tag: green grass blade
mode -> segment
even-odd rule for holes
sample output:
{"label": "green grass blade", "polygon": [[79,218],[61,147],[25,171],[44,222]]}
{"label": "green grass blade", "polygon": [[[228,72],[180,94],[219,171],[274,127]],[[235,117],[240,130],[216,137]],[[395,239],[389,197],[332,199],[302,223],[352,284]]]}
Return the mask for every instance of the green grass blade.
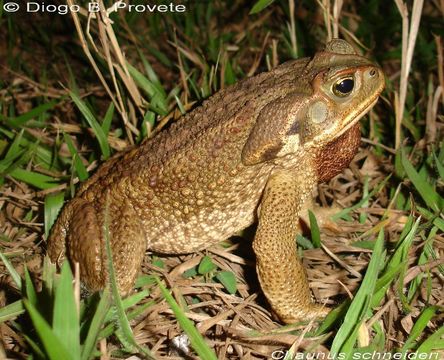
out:
{"label": "green grass blade", "polygon": [[372,256],[362,283],[345,316],[344,322],[338,331],[331,348],[331,354],[338,354],[342,352],[346,353],[351,353],[352,348],[356,340],[357,332],[365,315],[369,309],[370,300],[373,294],[377,279],[378,274],[384,259],[383,253],[384,233],[382,229],[378,236]]}
{"label": "green grass blade", "polygon": [[26,311],[25,310],[22,300],[19,300],[0,308],[0,323],[13,319],[22,314]]}
{"label": "green grass blade", "polygon": [[55,283],[54,279],[57,272],[57,268],[56,264],[52,263],[49,258],[48,256],[45,256],[43,260],[42,278],[43,284],[44,287],[47,293],[52,295]]}
{"label": "green grass blade", "polygon": [[70,137],[65,133],[63,133],[64,139],[73,158],[73,164],[77,174],[79,178],[82,182],[88,179],[89,176],[87,170],[85,166],[81,160],[80,156]]}
{"label": "green grass blade", "polygon": [[408,177],[412,182],[414,186],[426,204],[432,208],[433,210],[438,211],[443,208],[444,201],[427,181],[423,178],[422,178],[409,161],[406,156],[404,150],[401,150],[401,161],[404,169]]}
{"label": "green grass blade", "polygon": [[164,90],[161,90],[136,69],[129,65],[128,67],[131,75],[142,90],[149,96],[150,100],[150,104],[149,108],[159,114],[165,116],[168,112],[168,105]]}
{"label": "green grass blade", "polygon": [[261,11],[273,3],[276,0],[258,0],[253,6],[249,13],[249,15],[252,15],[257,13]]}
{"label": "green grass blade", "polygon": [[352,211],[361,207],[365,204],[369,202],[368,201],[371,197],[379,192],[386,185],[388,181],[391,177],[391,175],[389,175],[380,183],[366,196],[362,198],[359,202],[352,206],[348,208],[344,209],[337,213],[332,216],[331,217],[332,220],[337,220],[344,217],[350,213]]}
{"label": "green grass blade", "polygon": [[31,303],[28,300],[24,299],[23,300],[24,305],[31,318],[32,322],[41,341],[47,355],[50,360],[70,359],[75,360],[71,355],[71,353],[54,333],[49,325],[43,317]]}
{"label": "green grass blade", "polygon": [[[125,311],[134,306],[145,298],[149,296],[149,292],[147,290],[143,290],[143,291],[138,292],[131,295],[123,299],[122,300],[122,304],[123,308]],[[114,315],[113,311],[109,311],[105,319],[106,322],[112,321],[115,315]]]}
{"label": "green grass blade", "polygon": [[[117,330],[115,330],[118,325],[115,319],[116,315],[115,314],[115,309],[111,308],[108,312],[105,318],[105,323],[109,323],[100,331],[99,337],[104,338],[112,335]],[[142,305],[138,305],[130,311],[126,313],[128,320],[133,320],[136,316],[140,315],[140,311],[151,306],[156,302],[150,301]],[[125,310],[128,310],[129,307],[134,305],[135,298],[137,298],[139,293],[136,294],[122,300],[123,305]],[[146,291],[141,291],[144,295],[143,298],[147,298],[148,294]],[[131,301],[127,302],[128,299],[131,299]]]}
{"label": "green grass blade", "polygon": [[439,177],[444,180],[444,166],[441,162],[438,157],[434,152],[433,155],[435,161],[436,167],[438,171]]}
{"label": "green grass blade", "polygon": [[208,274],[216,269],[217,269],[217,265],[213,262],[212,258],[208,256],[204,256],[200,262],[198,268],[198,273],[202,275]]}
{"label": "green grass blade", "polygon": [[[27,342],[37,356],[38,359],[44,359],[46,358],[45,354],[41,348],[40,344],[39,344],[31,338],[25,334],[23,334],[24,337]],[[30,356],[29,359],[31,360],[34,358]]]}
{"label": "green grass blade", "polygon": [[435,306],[430,306],[423,309],[423,310],[414,325],[411,331],[409,336],[401,350],[402,353],[406,354],[408,350],[412,349],[415,344],[415,340],[420,337],[424,330],[427,326],[429,322],[435,315],[439,308]]}
{"label": "green grass blade", "polygon": [[215,354],[205,341],[202,336],[197,330],[194,325],[186,316],[175,300],[169,292],[161,282],[157,279],[158,286],[159,286],[164,297],[173,311],[182,329],[185,331],[189,338],[192,346],[201,359],[210,360],[218,360]]}
{"label": "green grass blade", "polygon": [[147,74],[148,78],[152,83],[158,90],[158,91],[162,93],[163,97],[165,98],[167,97],[164,88],[163,88],[159,79],[157,75],[149,62],[143,54],[143,53],[139,51],[139,55],[142,61],[145,71],[146,75]]}
{"label": "green grass blade", "polygon": [[229,59],[226,61],[225,74],[225,84],[230,85],[234,84],[236,81],[237,80],[233,69],[231,61]]}
{"label": "green grass blade", "polygon": [[69,349],[72,358],[76,359],[80,359],[80,349],[79,326],[79,317],[72,285],[73,279],[69,264],[66,260],[62,266],[62,268],[59,282],[55,292],[55,297],[53,319],[53,327],[54,335],[58,337],[65,348]]}
{"label": "green grass blade", "polygon": [[110,156],[110,149],[109,145],[108,140],[101,126],[96,119],[84,101],[82,101],[80,97],[73,92],[69,92],[70,96],[85,118],[89,125],[92,129],[96,137],[100,147],[102,155],[104,159],[108,159]]}
{"label": "green grass blade", "polygon": [[0,252],[0,259],[1,259],[12,278],[14,282],[20,290],[22,287],[22,280],[20,276],[13,266],[2,252]]}
{"label": "green grass blade", "polygon": [[96,309],[95,310],[93,318],[88,328],[88,332],[84,343],[82,347],[81,358],[83,360],[87,360],[91,358],[96,346],[102,326],[104,322],[111,305],[111,296],[108,286],[101,295],[101,297]]}
{"label": "green grass blade", "polygon": [[8,174],[17,180],[22,181],[26,183],[35,187],[43,190],[52,188],[58,184],[57,180],[49,176],[31,171],[19,168],[15,168]]}
{"label": "green grass blade", "polygon": [[433,224],[434,225],[444,232],[444,220],[439,217],[439,214],[434,214],[428,210],[419,206],[417,206],[417,209],[420,214],[428,220],[431,220]]}
{"label": "green grass blade", "polygon": [[[425,262],[432,260],[438,260],[440,257],[437,251],[439,247],[440,246],[436,246],[436,250],[434,244],[435,240],[437,240],[436,234],[438,233],[438,228],[434,226],[430,231],[425,243],[424,248],[424,252],[423,252],[427,260]],[[438,268],[441,274],[444,275],[444,265],[438,265]]]}
{"label": "green grass blade", "polygon": [[9,119],[2,115],[0,115],[1,120],[7,120],[8,125],[15,127],[19,127],[23,126],[30,120],[42,114],[58,105],[63,98],[61,99],[56,99],[40,105],[29,111],[17,117],[13,118],[9,118]]}
{"label": "green grass blade", "polygon": [[18,157],[15,155],[19,153],[21,149],[24,131],[24,129],[22,129],[14,138],[14,139],[7,152],[5,156],[5,159],[13,158]]}
{"label": "green grass blade", "polygon": [[157,60],[169,68],[173,68],[173,64],[169,57],[162,52],[158,50],[154,47],[148,46],[146,46],[150,53],[155,56]]}
{"label": "green grass blade", "polygon": [[442,350],[444,347],[444,341],[441,339],[444,335],[444,326],[439,327],[434,333],[425,340],[422,343],[417,349],[417,353],[426,353],[428,354],[433,352],[433,350]]}
{"label": "green grass blade", "polygon": [[64,192],[60,192],[55,194],[50,194],[45,197],[44,204],[44,216],[45,234],[46,238],[48,238],[50,230],[52,226],[57,218],[60,211],[63,206],[64,200]]}
{"label": "green grass blade", "polygon": [[389,267],[398,267],[400,271],[399,273],[398,290],[398,294],[400,299],[404,306],[404,307],[409,308],[410,306],[405,295],[403,290],[404,276],[408,269],[408,257],[409,251],[413,244],[414,239],[417,235],[418,226],[421,219],[419,217],[414,224],[411,229],[405,237],[401,237],[401,242],[399,246],[398,246],[392,259],[395,261],[389,263]]}
{"label": "green grass blade", "polygon": [[186,114],[186,111],[184,106],[182,102],[178,96],[176,95],[174,95],[175,100],[179,108],[179,112],[180,111],[182,115]]}
{"label": "green grass blade", "polygon": [[230,294],[235,294],[237,290],[237,284],[235,275],[230,271],[219,271],[216,275],[216,279],[221,283]]}
{"label": "green grass blade", "polygon": [[14,150],[12,150],[16,142],[14,142],[8,151],[6,156],[0,162],[0,175],[5,175],[11,172],[14,168],[18,167],[22,163],[27,163],[28,161],[30,152],[26,149],[21,149],[20,147]]}
{"label": "green grass blade", "polygon": [[111,102],[103,119],[102,125],[102,129],[105,135],[108,136],[110,129],[112,121],[114,114],[115,107],[113,102]]}
{"label": "green grass blade", "polygon": [[37,142],[33,144],[29,144],[27,148],[22,150],[7,158],[0,162],[0,170],[6,174],[10,174],[14,169],[19,168],[28,164],[37,146]]}
{"label": "green grass blade", "polygon": [[316,248],[320,248],[321,246],[320,230],[315,216],[313,212],[310,209],[308,212],[309,214],[310,228],[313,245]]}
{"label": "green grass blade", "polygon": [[109,198],[107,195],[105,212],[104,233],[107,257],[108,259],[108,269],[112,294],[114,301],[119,328],[116,334],[124,347],[131,352],[135,350],[140,351],[150,358],[154,358],[149,350],[137,344],[128,319],[126,315],[122,300],[120,296],[116,280],[115,270],[112,259],[112,251],[110,243],[109,230]]}
{"label": "green grass blade", "polygon": [[[4,158],[0,162],[0,172],[4,172],[12,163],[16,159],[20,157],[31,147],[35,144],[22,136],[24,131],[24,130],[17,134],[15,132],[9,131],[3,128],[0,128],[0,134],[5,135],[8,139],[13,140]],[[41,166],[49,169],[53,164],[53,154],[50,150],[43,146],[34,146],[34,153],[37,159],[41,162]]]}
{"label": "green grass blade", "polygon": [[37,303],[38,299],[36,291],[34,285],[30,276],[29,272],[25,266],[25,289],[24,294],[27,299],[33,306],[37,307],[38,305]]}
{"label": "green grass blade", "polygon": [[[407,264],[407,258],[409,250],[411,247],[421,219],[417,219],[416,222],[413,222],[413,217],[409,216],[408,220],[404,227],[399,239],[400,239],[395,251],[389,260],[382,274],[378,280],[376,286],[376,291],[372,300],[372,306],[377,306],[384,296],[389,285],[396,279],[396,275],[398,274],[402,277],[405,272]],[[398,282],[401,284],[404,282],[400,281]]]}
{"label": "green grass blade", "polygon": [[[114,266],[112,260],[112,253],[110,244],[108,222],[109,221],[105,220],[105,238],[106,248],[108,260],[108,269],[112,292],[117,318],[116,320],[118,321],[120,334],[118,334],[119,339],[122,343],[128,352],[132,352],[138,346],[136,342],[127,318],[125,312],[120,295],[118,289],[115,275],[115,271]],[[108,213],[108,208],[106,210]]]}
{"label": "green grass blade", "polygon": [[[426,241],[424,245],[423,250],[419,256],[417,264],[420,266],[426,265],[430,260],[437,260],[437,255],[433,247],[433,242],[439,229],[435,226],[433,226],[428,235]],[[416,277],[410,284],[408,291],[407,298],[409,303],[412,303],[422,283],[426,277],[430,278],[430,270],[426,270]]]}
{"label": "green grass blade", "polygon": [[[363,189],[363,197],[366,198],[369,192],[369,176],[365,176],[364,178]],[[368,216],[367,213],[363,212],[362,211],[359,215],[359,220],[360,224],[364,224]],[[364,208],[368,208],[369,204],[368,200],[362,204],[363,209]]]}

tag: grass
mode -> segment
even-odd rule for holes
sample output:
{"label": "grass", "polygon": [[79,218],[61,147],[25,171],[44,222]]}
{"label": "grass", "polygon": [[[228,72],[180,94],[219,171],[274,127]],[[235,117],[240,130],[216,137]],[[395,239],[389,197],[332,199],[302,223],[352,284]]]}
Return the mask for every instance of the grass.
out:
{"label": "grass", "polygon": [[[383,351],[405,355],[422,353],[436,360],[444,355],[444,337],[442,292],[444,221],[443,215],[444,159],[443,132],[444,84],[442,47],[444,32],[442,3],[435,1],[371,1],[367,2],[267,0],[254,3],[230,1],[188,2],[186,13],[110,13],[111,22],[103,12],[89,22],[80,12],[65,16],[45,13],[23,14],[31,21],[20,21],[18,14],[0,12],[0,139],[0,254],[0,358],[57,358],[87,359],[101,356],[124,358],[133,353],[156,358],[166,358],[185,353],[205,359],[271,358],[272,352],[291,349],[292,355],[333,352],[348,359],[360,359],[364,354]],[[274,320],[256,282],[249,230],[204,252],[185,256],[147,256],[143,274],[137,281],[138,292],[122,301],[114,288],[80,300],[78,282],[66,264],[58,277],[44,260],[44,242],[64,201],[74,196],[78,183],[87,179],[100,164],[115,153],[156,134],[217,90],[292,58],[312,55],[330,37],[339,35],[381,65],[386,75],[386,88],[381,100],[363,123],[363,147],[350,166],[329,183],[320,185],[318,201],[325,206],[336,204],[343,208],[333,217],[342,231],[319,228],[314,214],[310,214],[311,231],[297,238],[316,297],[336,308],[318,327],[300,323],[284,327]],[[175,342],[185,333],[190,341],[179,350]]]}

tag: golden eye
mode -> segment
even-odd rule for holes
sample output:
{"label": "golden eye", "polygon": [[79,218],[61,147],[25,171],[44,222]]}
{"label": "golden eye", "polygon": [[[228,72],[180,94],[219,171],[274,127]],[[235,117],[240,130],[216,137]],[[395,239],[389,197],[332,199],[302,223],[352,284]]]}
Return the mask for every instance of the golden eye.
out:
{"label": "golden eye", "polygon": [[352,91],[354,87],[354,79],[352,78],[345,78],[338,80],[333,86],[333,92],[336,96],[340,97],[344,97],[349,95]]}

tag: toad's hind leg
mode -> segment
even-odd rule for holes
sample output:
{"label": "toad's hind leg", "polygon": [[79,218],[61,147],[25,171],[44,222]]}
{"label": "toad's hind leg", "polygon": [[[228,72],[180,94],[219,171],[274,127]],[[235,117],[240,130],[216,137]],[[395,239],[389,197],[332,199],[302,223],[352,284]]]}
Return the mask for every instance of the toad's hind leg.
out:
{"label": "toad's hind leg", "polygon": [[287,323],[306,320],[323,316],[328,313],[328,309],[313,303],[308,283],[303,266],[297,255],[296,234],[300,230],[298,225],[300,213],[304,207],[304,202],[310,198],[313,184],[308,181],[306,176],[300,176],[281,172],[272,175],[267,184],[261,204],[259,215],[259,223],[253,246],[257,259],[257,266],[258,276],[263,290],[273,309],[282,320]]}
{"label": "toad's hind leg", "polygon": [[[85,284],[87,289],[94,291],[103,289],[108,281],[109,275],[105,243],[105,210],[97,211],[93,205],[85,200],[75,202],[76,208],[73,212],[66,241],[67,251],[70,262],[79,262],[81,280]],[[137,215],[129,204],[124,203],[116,207],[110,206],[108,213],[108,236],[111,248],[116,280],[121,295],[127,295],[132,287],[142,262],[146,247],[145,235]]]}
{"label": "toad's hind leg", "polygon": [[69,230],[71,221],[73,214],[77,212],[83,205],[84,201],[83,199],[75,198],[70,203],[65,206],[51,229],[51,232],[47,242],[47,253],[52,262],[57,263],[60,267],[66,255],[66,247],[67,239],[69,236]]}
{"label": "toad's hind leg", "polygon": [[110,206],[110,219],[112,219],[109,225],[109,236],[111,247],[116,280],[121,295],[125,296],[130,292],[134,285],[135,280],[140,270],[147,246],[147,241],[143,225],[138,215],[131,205],[128,201],[118,204],[118,208],[114,209]]}

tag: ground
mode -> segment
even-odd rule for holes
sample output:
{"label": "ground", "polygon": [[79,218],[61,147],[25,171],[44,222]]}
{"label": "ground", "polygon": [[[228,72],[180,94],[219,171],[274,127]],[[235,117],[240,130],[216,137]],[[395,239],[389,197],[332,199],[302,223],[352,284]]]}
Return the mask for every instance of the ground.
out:
{"label": "ground", "polygon": [[[79,345],[69,354],[72,358],[100,356],[95,352],[86,353],[87,333],[93,333],[92,317],[99,312],[98,299],[81,300],[80,329],[73,337],[64,336],[58,318],[58,290],[53,290],[50,272],[43,263],[47,233],[64,199],[70,199],[79,181],[86,179],[108,156],[151,136],[222,87],[268,69],[288,59],[311,55],[333,36],[344,38],[363,54],[380,63],[387,77],[387,87],[380,101],[363,122],[363,146],[347,170],[319,188],[318,204],[341,210],[335,225],[318,232],[314,225],[298,240],[315,298],[343,310],[333,316],[335,323],[299,324],[284,327],[273,315],[258,285],[251,244],[254,227],[204,252],[185,256],[162,256],[147,254],[138,286],[146,291],[132,297],[128,315],[136,344],[123,330],[124,322],[116,309],[103,321],[106,327],[98,335],[102,357],[125,358],[148,349],[154,358],[280,359],[291,348],[294,355],[332,352],[353,358],[364,352],[423,353],[431,359],[444,357],[443,294],[444,217],[443,212],[444,146],[443,3],[438,1],[416,2],[405,7],[402,1],[349,1],[339,10],[339,2],[276,1],[262,9],[246,1],[185,2],[186,12],[117,11],[110,14],[113,21],[90,19],[89,31],[86,17],[81,12],[64,15],[42,10],[31,13],[22,8],[16,13],[0,13],[0,252],[6,257],[0,263],[0,358],[57,358],[46,341],[54,338],[40,325],[46,322],[56,335],[52,348],[64,348],[73,338]],[[172,302],[168,302],[152,275],[156,275],[170,291],[184,313],[174,314]],[[175,350],[175,337],[186,334],[193,340],[193,330],[202,335],[182,352]],[[24,278],[26,267],[39,294],[33,295],[29,279],[20,286],[14,272]],[[70,283],[62,298],[80,300],[71,294]],[[192,321],[191,327],[179,320],[183,314]],[[315,245],[319,235],[322,246]]]}

